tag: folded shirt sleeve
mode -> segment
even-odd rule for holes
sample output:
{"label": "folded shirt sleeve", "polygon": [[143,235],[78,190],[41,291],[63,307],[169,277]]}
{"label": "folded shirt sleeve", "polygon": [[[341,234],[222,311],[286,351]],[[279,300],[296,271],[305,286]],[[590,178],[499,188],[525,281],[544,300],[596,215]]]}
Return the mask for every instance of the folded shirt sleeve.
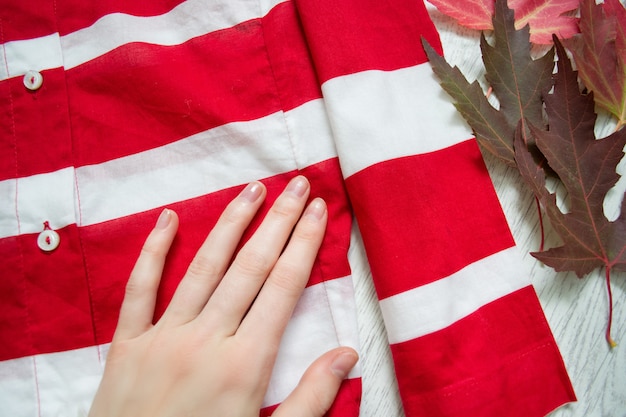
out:
{"label": "folded shirt sleeve", "polygon": [[441,51],[438,35],[422,2],[411,0],[297,0],[297,7],[321,87],[350,200],[362,235],[385,322],[406,416],[542,416],[565,403],[576,399],[559,352],[507,224],[475,139],[439,86],[421,46],[422,37]]}

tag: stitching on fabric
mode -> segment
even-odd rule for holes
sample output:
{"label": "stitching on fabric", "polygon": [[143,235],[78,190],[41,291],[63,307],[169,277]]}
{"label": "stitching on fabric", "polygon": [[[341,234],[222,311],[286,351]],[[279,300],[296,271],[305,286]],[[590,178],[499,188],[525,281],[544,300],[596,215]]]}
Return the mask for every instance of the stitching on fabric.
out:
{"label": "stitching on fabric", "polygon": [[[10,83],[7,83],[9,90],[9,101],[11,125],[11,129],[13,136],[15,171],[15,212],[17,224],[17,234],[21,235],[21,225],[18,207],[18,183],[19,173],[18,162],[17,139],[16,135],[15,110],[13,95],[10,87]],[[0,43],[2,46],[2,51],[4,59],[6,72],[7,72],[7,79],[10,78],[9,66],[6,52],[4,32],[4,25],[2,19],[0,19]],[[20,250],[21,255],[23,255]]]}
{"label": "stitching on fabric", "polygon": [[[76,195],[75,208],[78,212],[75,215],[76,226],[81,256],[82,258],[90,309],[90,319],[92,327],[94,345],[97,345],[97,328],[94,319],[94,304],[92,294],[89,268],[85,248],[80,227],[82,224],[82,206],[79,187],[79,183],[74,162],[72,164],[74,184],[74,188]],[[67,86],[66,72],[64,62],[64,51],[61,43],[60,48],[63,65],[63,77],[66,94],[67,116],[67,120],[69,132],[69,138],[71,145],[73,161],[75,160],[74,150],[75,150],[73,138],[74,138],[70,114],[71,110],[69,106],[70,95]],[[57,32],[59,34],[58,4],[57,0],[53,0],[53,7]],[[99,349],[98,348],[98,359],[101,364],[102,360]]]}
{"label": "stitching on fabric", "polygon": [[263,19],[264,15],[263,16],[262,0],[257,3],[259,7],[259,23],[261,27],[261,31],[263,38],[263,46],[274,84],[274,92],[278,101],[280,104],[280,111],[290,145],[293,160],[297,171],[300,172],[303,167],[300,167],[295,149],[295,142],[287,120],[284,108],[285,107],[280,95],[276,74],[270,53],[267,47],[267,40],[265,34]]}
{"label": "stitching on fabric", "polygon": [[[90,318],[93,334],[94,345],[98,345],[97,327],[95,321],[95,309],[94,298],[92,295],[92,282],[90,272],[90,268],[82,235],[81,229],[77,223],[77,230],[78,240],[82,257],[86,283],[89,301],[90,311]],[[77,175],[74,168],[74,182],[77,202],[80,212],[81,201]],[[99,363],[102,364],[102,357],[100,349],[97,349]],[[82,225],[82,218],[81,223]]]}
{"label": "stitching on fabric", "polygon": [[[280,96],[276,73],[272,61],[271,56],[267,47],[267,42],[262,17],[263,10],[262,9],[261,0],[258,2],[259,8],[259,16],[262,16],[259,20],[261,27],[261,32],[263,36],[263,45],[274,83],[274,87],[276,96],[281,105],[281,115],[284,123],[288,138],[291,147],[292,155],[297,171],[299,172],[305,167],[301,167],[298,160],[295,148],[295,142],[287,120],[287,117],[284,110],[284,106]],[[322,283],[324,290],[324,299],[330,313],[334,332],[338,345],[340,344],[338,328],[337,329],[335,313],[331,307],[331,306],[328,294],[327,279],[327,275],[324,271],[321,260],[319,263],[319,269],[322,276]],[[353,398],[357,397],[352,384],[348,384],[351,393]]]}
{"label": "stitching on fabric", "polygon": [[[330,313],[331,317],[332,324],[338,346],[341,346],[341,343],[339,339],[339,332],[336,323],[337,322],[336,318],[335,313],[331,305],[328,293],[329,292],[327,284],[328,280],[327,279],[328,275],[325,271],[325,268],[323,267],[321,259],[318,261],[320,273],[322,276],[322,280],[321,284],[324,289],[324,301]],[[360,399],[360,392],[358,393],[354,392],[353,384],[347,384],[348,388],[351,392],[352,398],[359,397]],[[349,276],[351,277],[351,273]]]}
{"label": "stitching on fabric", "polygon": [[[323,287],[324,301],[330,313],[331,317],[332,324],[338,346],[340,346],[341,342],[339,339],[339,332],[338,330],[336,316],[329,299],[328,279],[329,275],[325,271],[322,260],[318,257],[318,262],[320,273],[322,276],[322,281],[321,283]],[[358,397],[360,398],[360,392],[358,394],[354,391],[353,384],[348,384],[349,389],[353,398]],[[345,255],[347,258],[347,251]],[[353,275],[350,273],[350,277]]]}
{"label": "stitching on fabric", "polygon": [[5,41],[3,28],[4,28],[2,19],[0,17],[0,43],[2,46],[3,53],[5,65],[5,67],[7,74],[7,78],[10,78],[10,75],[8,63],[6,52]]}
{"label": "stitching on fabric", "polygon": [[[327,282],[325,278],[325,274],[323,273],[323,269],[320,264],[320,269],[322,272],[323,279],[322,283],[324,287],[324,291],[325,299],[327,305],[330,311],[332,323],[338,345],[341,345],[339,338],[338,331],[336,324],[336,319],[335,314],[333,310],[330,305],[328,294]],[[347,386],[351,394],[351,398],[360,398],[361,392],[355,392],[353,384],[348,384]],[[356,403],[360,403],[359,402],[355,400]]]}
{"label": "stitching on fabric", "polygon": [[36,356],[34,355],[32,356],[32,360],[34,375],[34,379],[36,395],[37,409],[37,413],[38,417],[41,417],[41,409],[40,388],[38,378],[38,370],[36,360]]}
{"label": "stitching on fabric", "polygon": [[510,358],[504,362],[502,364],[499,368],[479,377],[475,377],[464,380],[447,387],[432,392],[424,393],[423,397],[418,400],[420,403],[432,401],[432,398],[446,398],[454,396],[462,392],[468,392],[472,387],[476,387],[480,382],[489,378],[494,374],[499,373],[502,368],[505,368],[518,361],[532,354],[537,351],[555,346],[552,342],[545,342]]}
{"label": "stitching on fabric", "polygon": [[[63,70],[67,111],[67,120],[69,131],[69,139],[71,144],[72,154],[72,164],[74,184],[74,189],[76,194],[75,209],[75,217],[79,246],[83,264],[85,280],[90,309],[90,317],[92,328],[94,345],[98,345],[97,328],[95,321],[95,311],[94,298],[92,294],[92,284],[89,263],[88,263],[86,250],[81,231],[82,221],[82,205],[79,186],[79,182],[74,162],[76,158],[74,153],[75,149],[74,142],[74,137],[71,118],[71,110],[69,106],[70,96],[67,86],[66,72],[64,62],[64,51],[61,43],[60,46],[61,56],[63,63]],[[57,31],[59,34],[58,4],[57,0],[53,0],[53,7]],[[97,350],[99,363],[102,364],[102,356],[99,348]]]}
{"label": "stitching on fabric", "polygon": [[[19,172],[16,129],[13,94],[10,87],[10,83],[7,83],[9,90],[9,103],[11,123],[11,129],[14,141],[15,181],[15,214],[17,225],[17,236],[16,241],[19,254],[20,264],[22,273],[20,281],[22,292],[26,305],[24,319],[26,326],[26,334],[30,343],[31,352],[34,351],[34,338],[32,332],[29,312],[28,293],[26,284],[25,261],[24,253],[21,242],[19,238],[21,234],[21,221],[18,207],[19,197],[18,191],[19,187]],[[4,25],[2,19],[0,19],[0,43],[2,46],[2,51],[4,58],[7,77],[9,77],[9,72],[8,59],[6,54],[4,30]],[[38,391],[36,396],[39,396]]]}

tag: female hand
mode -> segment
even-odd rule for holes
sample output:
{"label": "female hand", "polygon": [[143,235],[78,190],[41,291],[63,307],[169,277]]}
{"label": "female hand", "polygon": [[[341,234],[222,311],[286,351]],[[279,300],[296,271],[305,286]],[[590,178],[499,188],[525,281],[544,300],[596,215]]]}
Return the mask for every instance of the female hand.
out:
{"label": "female hand", "polygon": [[[191,263],[163,316],[156,324],[152,324],[156,296],[166,256],[178,226],[178,216],[171,210],[164,210],[146,241],[128,282],[117,328],[108,354],[104,375],[90,411],[90,417],[257,416],[267,388],[281,338],[293,310],[308,280],[312,266],[323,237],[328,216],[324,200],[314,199],[304,211],[310,188],[308,181],[302,176],[293,179],[271,208],[256,232],[230,262],[243,234],[265,198],[266,190],[260,182],[251,183],[229,204]],[[342,381],[359,358],[352,348],[337,348],[321,356],[308,368],[297,387],[275,412],[273,416],[321,416],[330,408]]]}

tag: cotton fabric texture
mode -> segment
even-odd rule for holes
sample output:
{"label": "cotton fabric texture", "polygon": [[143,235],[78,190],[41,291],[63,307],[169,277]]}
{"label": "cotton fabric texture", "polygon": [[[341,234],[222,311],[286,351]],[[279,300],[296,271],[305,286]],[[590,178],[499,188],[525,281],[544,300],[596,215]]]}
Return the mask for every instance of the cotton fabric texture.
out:
{"label": "cotton fabric texture", "polygon": [[[179,212],[180,228],[163,279],[156,316],[162,312],[195,251],[227,203],[249,181],[262,180],[268,190],[266,209],[292,176],[303,173],[311,182],[312,194],[328,201],[329,227],[309,283],[286,332],[261,414],[268,415],[286,397],[312,359],[338,344],[358,348],[357,319],[347,254],[353,217],[361,230],[386,327],[406,416],[540,416],[575,398],[568,376],[498,202],[475,140],[437,84],[421,46],[422,37],[441,51],[438,36],[421,1],[412,0],[165,0],[143,1],[100,0],[0,1],[0,26],[0,416],[72,416],[88,410],[101,376],[127,279],[143,241],[164,206]],[[329,416],[358,416],[362,374],[357,366],[345,381]],[[36,244],[45,223],[60,236],[57,248],[46,252]]]}

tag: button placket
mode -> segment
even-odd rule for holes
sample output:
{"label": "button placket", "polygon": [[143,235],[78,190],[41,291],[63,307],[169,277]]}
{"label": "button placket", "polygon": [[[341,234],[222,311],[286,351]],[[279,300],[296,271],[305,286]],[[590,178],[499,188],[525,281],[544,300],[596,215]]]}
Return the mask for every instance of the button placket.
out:
{"label": "button placket", "polygon": [[[33,233],[32,245],[42,253],[58,252],[62,243],[61,236],[69,237],[60,230],[75,222],[74,193],[74,181],[72,163],[72,144],[69,127],[69,113],[50,109],[68,109],[61,39],[58,33],[31,39],[15,41],[5,46],[6,76],[18,89],[14,89],[13,105],[15,124],[15,138],[19,143],[16,163],[18,167],[17,180],[20,184],[20,193],[16,194],[18,217],[18,229],[22,234]],[[45,156],[35,167],[33,156],[35,152]]]}

